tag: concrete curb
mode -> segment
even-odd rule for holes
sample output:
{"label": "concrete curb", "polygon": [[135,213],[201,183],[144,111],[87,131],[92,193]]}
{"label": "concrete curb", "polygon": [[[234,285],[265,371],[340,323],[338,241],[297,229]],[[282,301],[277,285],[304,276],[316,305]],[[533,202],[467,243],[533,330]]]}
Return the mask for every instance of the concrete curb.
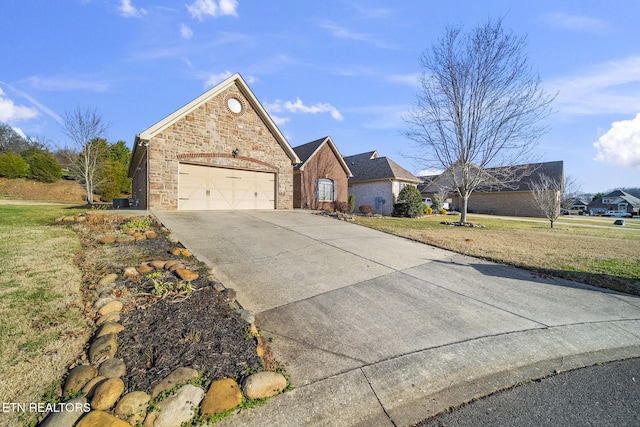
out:
{"label": "concrete curb", "polygon": [[477,339],[413,353],[354,370],[299,388],[270,400],[265,406],[245,411],[222,421],[221,426],[315,426],[320,425],[343,426],[409,426],[456,406],[523,382],[582,367],[640,356],[640,320],[578,324],[518,332]]}

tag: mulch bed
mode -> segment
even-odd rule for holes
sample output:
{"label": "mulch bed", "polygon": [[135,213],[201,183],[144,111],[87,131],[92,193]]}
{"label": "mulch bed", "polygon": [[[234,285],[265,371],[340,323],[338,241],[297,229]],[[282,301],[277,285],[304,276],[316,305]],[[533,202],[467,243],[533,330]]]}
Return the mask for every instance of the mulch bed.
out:
{"label": "mulch bed", "polygon": [[[153,279],[178,283],[178,279],[172,272],[164,271],[151,278],[147,275],[135,282],[121,276],[124,268],[138,266],[140,262],[155,259],[176,259],[168,252],[177,245],[168,240],[168,231],[153,219],[150,229],[157,232],[158,238],[127,244],[101,245],[97,241],[101,235],[121,232],[129,217],[106,212],[87,216],[87,220],[75,225],[85,250],[77,259],[84,276],[85,284],[84,293],[88,317],[95,316],[91,309],[93,302],[106,296],[113,296],[126,303],[119,323],[126,327],[119,335],[119,345],[115,357],[123,359],[128,370],[123,380],[127,389],[147,392],[178,367],[195,368],[211,381],[228,377],[240,382],[245,375],[264,370],[263,362],[256,353],[257,341],[248,334],[250,325],[235,312],[238,303],[229,301],[213,287],[216,283],[207,279],[206,270],[194,257],[179,258],[188,268],[200,272],[200,277],[192,282],[192,292],[174,292],[161,296],[154,295]],[[112,272],[119,273],[118,281],[107,290],[98,288],[96,284],[101,277]]]}

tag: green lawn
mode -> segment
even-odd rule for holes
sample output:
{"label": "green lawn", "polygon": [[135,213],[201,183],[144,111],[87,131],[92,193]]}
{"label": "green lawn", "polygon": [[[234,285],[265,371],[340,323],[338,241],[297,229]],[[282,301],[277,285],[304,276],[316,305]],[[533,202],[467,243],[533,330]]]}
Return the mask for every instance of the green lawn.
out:
{"label": "green lawn", "polygon": [[640,219],[627,220],[626,227],[614,227],[612,218],[560,218],[551,230],[548,221],[537,218],[496,217],[470,214],[467,221],[483,225],[484,228],[455,227],[442,225],[442,221],[456,222],[460,217],[437,215],[414,219],[387,217],[356,217],[355,223],[365,226],[464,254],[533,270],[590,284],[640,295]]}
{"label": "green lawn", "polygon": [[[0,398],[3,402],[40,403],[45,390],[61,378],[69,365],[81,352],[88,337],[89,329],[82,316],[82,304],[80,290],[82,279],[80,271],[74,264],[74,258],[82,249],[78,238],[72,230],[55,224],[55,218],[65,215],[72,215],[80,211],[62,206],[25,206],[0,204],[0,320],[0,371],[4,375],[0,385]],[[8,425],[18,425],[26,423],[24,419],[19,422],[17,413],[3,413],[0,420]]]}

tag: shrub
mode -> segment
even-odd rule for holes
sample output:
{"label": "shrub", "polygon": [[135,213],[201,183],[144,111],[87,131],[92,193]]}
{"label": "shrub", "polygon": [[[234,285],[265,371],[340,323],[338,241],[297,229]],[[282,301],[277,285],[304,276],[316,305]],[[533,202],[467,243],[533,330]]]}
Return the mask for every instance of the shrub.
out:
{"label": "shrub", "polygon": [[421,215],[426,206],[422,201],[422,197],[420,192],[415,186],[407,185],[400,192],[398,196],[398,200],[396,204],[394,204],[393,215],[414,218]]}
{"label": "shrub", "polygon": [[365,204],[359,206],[359,211],[363,214],[367,215],[371,215],[373,213],[373,209],[371,205]]}
{"label": "shrub", "polygon": [[441,209],[440,212],[440,214],[445,215],[449,214],[448,213],[446,209]]}
{"label": "shrub", "polygon": [[348,205],[349,213],[353,213],[355,208],[355,196],[353,195],[348,195]]}
{"label": "shrub", "polygon": [[27,175],[27,178],[41,182],[50,183],[58,181],[62,176],[62,169],[54,156],[50,153],[43,151],[39,151],[25,157],[25,161],[28,163],[29,167]]}
{"label": "shrub", "polygon": [[334,203],[334,207],[335,211],[343,213],[346,213],[348,208],[348,206],[347,202],[341,201],[335,201]]}
{"label": "shrub", "polygon": [[8,179],[22,178],[26,177],[28,172],[28,165],[26,161],[19,155],[12,152],[0,153],[0,177],[10,178]]}
{"label": "shrub", "polygon": [[432,199],[432,206],[433,210],[437,212],[441,210],[442,208],[442,201],[439,195],[434,195]]}
{"label": "shrub", "polygon": [[426,207],[426,208],[423,212],[425,213],[423,214],[431,215],[433,213],[433,209],[430,207]]}

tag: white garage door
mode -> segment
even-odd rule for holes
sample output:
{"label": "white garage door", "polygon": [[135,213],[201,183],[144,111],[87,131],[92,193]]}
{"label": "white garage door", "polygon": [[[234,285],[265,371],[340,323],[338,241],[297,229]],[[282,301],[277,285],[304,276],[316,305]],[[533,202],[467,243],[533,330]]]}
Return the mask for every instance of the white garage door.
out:
{"label": "white garage door", "polygon": [[178,210],[226,210],[249,209],[275,209],[275,173],[240,170],[184,164],[179,165],[179,197]]}

